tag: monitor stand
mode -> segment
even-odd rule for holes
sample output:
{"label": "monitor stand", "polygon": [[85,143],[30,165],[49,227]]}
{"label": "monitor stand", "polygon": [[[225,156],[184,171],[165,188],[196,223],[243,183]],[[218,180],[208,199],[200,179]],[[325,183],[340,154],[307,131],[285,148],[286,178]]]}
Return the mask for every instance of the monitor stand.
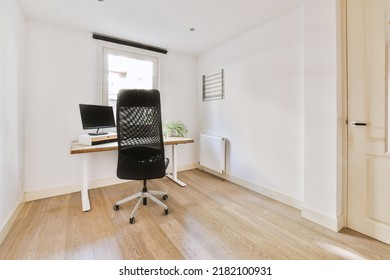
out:
{"label": "monitor stand", "polygon": [[95,131],[97,132],[92,132],[88,133],[88,135],[93,136],[106,135],[110,133],[106,132],[99,132],[99,128]]}
{"label": "monitor stand", "polygon": [[106,132],[98,132],[100,133],[97,132],[95,133],[88,133],[88,135],[93,136],[106,135],[110,133]]}

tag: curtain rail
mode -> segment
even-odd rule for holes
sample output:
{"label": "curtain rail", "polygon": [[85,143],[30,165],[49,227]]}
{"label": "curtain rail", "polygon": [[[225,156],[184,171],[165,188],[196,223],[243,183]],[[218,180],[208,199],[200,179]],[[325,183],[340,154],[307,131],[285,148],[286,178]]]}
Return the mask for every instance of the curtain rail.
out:
{"label": "curtain rail", "polygon": [[138,48],[151,51],[167,54],[168,51],[165,49],[145,44],[128,40],[126,40],[118,38],[95,33],[91,36],[95,39],[114,43],[129,46]]}

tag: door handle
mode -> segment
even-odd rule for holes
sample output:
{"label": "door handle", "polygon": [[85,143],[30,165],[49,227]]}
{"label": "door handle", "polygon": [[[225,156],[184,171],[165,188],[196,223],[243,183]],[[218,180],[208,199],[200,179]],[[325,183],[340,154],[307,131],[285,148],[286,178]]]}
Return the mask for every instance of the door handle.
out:
{"label": "door handle", "polygon": [[353,121],[351,124],[353,126],[367,126],[367,123],[365,123]]}

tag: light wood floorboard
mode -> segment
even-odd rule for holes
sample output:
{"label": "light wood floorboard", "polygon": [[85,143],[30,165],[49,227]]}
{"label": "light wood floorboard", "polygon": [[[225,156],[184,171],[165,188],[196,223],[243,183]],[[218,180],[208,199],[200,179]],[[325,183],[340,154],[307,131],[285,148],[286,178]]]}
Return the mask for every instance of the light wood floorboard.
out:
{"label": "light wood floorboard", "polygon": [[97,259],[170,260],[200,260],[215,259],[222,260],[237,259],[241,260],[272,259],[277,260],[366,259],[371,260],[390,259],[390,246],[348,229],[336,233],[301,217],[300,211],[232,183],[195,169],[179,173],[179,178],[189,184],[183,189],[167,178],[148,181],[148,189],[163,190],[169,192],[169,198],[165,202],[169,208],[169,215],[164,215],[162,209],[149,199],[147,206],[141,206],[136,217],[136,224],[129,224],[129,215],[135,205],[136,200],[122,205],[118,211],[112,210],[115,202],[142,189],[142,182],[132,182],[97,189],[89,190],[92,210],[88,212],[82,212],[80,192],[26,203],[6,238],[0,246],[0,259],[85,259],[90,260]]}

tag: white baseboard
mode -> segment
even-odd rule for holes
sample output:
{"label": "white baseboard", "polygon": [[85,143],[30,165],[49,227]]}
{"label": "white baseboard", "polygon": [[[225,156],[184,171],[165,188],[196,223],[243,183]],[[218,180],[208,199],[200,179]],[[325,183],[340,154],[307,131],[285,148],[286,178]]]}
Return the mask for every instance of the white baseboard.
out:
{"label": "white baseboard", "polygon": [[26,200],[25,199],[25,195],[23,195],[15,210],[13,211],[11,215],[3,226],[0,231],[0,243],[1,245],[7,235],[13,224],[17,218],[23,207]]}
{"label": "white baseboard", "polygon": [[342,215],[336,218],[334,218],[324,215],[313,210],[305,207],[302,207],[302,217],[318,224],[336,232],[340,231],[344,226],[344,216]]}
{"label": "white baseboard", "polygon": [[[71,184],[49,189],[40,190],[36,191],[29,191],[25,193],[26,201],[31,201],[46,198],[77,192],[80,192],[82,188],[82,182],[79,183]],[[108,186],[123,183],[128,181],[126,180],[122,180],[115,177],[109,177],[111,178],[106,178],[93,180],[89,181],[89,189],[93,189]],[[178,167],[178,171],[183,171],[192,169],[197,168],[197,162],[192,164],[182,165]]]}
{"label": "white baseboard", "polygon": [[208,169],[203,167],[199,168],[205,171],[216,176],[227,180],[266,196],[276,200],[280,202],[295,208],[301,210],[302,217],[316,223],[329,229],[337,232],[341,230],[344,226],[344,216],[342,215],[335,219],[314,211],[307,208],[303,207],[303,201],[289,196],[262,185],[257,184],[238,177],[227,174],[221,174]]}
{"label": "white baseboard", "polygon": [[266,196],[275,200],[283,203],[297,209],[301,209],[303,202],[300,200],[287,195],[267,187],[245,180],[245,179],[228,174],[221,174],[208,169],[203,167],[199,168],[218,177],[219,177],[234,183],[251,190]]}
{"label": "white baseboard", "polygon": [[[194,169],[198,168],[198,163],[191,163],[189,164],[181,165],[177,167],[177,170],[178,172],[183,171]],[[168,167],[167,172],[168,173],[172,173],[172,170],[171,163]]]}
{"label": "white baseboard", "polygon": [[[26,201],[32,201],[45,198],[68,194],[76,192],[80,192],[82,188],[82,183],[77,183],[61,186],[56,188],[40,190],[36,191],[29,191],[25,193],[26,197]],[[115,177],[110,178],[106,178],[89,181],[89,189],[93,189],[122,183],[127,181],[126,180],[122,180]]]}

